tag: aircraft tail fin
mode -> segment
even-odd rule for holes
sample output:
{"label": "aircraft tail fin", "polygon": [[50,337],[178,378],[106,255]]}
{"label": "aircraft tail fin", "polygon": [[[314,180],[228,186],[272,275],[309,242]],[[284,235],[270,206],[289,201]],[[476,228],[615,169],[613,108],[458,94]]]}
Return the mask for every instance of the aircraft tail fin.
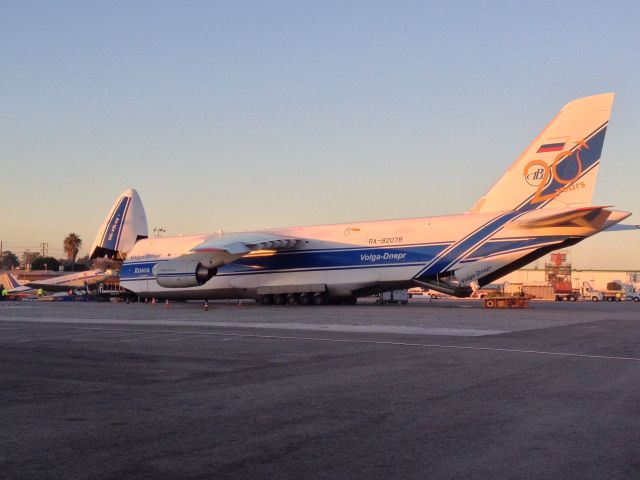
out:
{"label": "aircraft tail fin", "polygon": [[592,197],[596,181],[604,139],[610,115],[614,96],[613,92],[576,99],[565,105],[543,131],[524,151],[509,168],[506,172],[476,204],[470,212],[486,212],[516,210],[525,211],[551,207],[581,207],[591,205]]}
{"label": "aircraft tail fin", "polygon": [[90,251],[90,259],[101,258],[125,259],[126,255],[133,247],[138,240],[148,237],[148,229],[146,215],[140,196],[135,189],[128,189],[119,196],[116,200],[98,232]]}
{"label": "aircraft tail fin", "polygon": [[0,275],[0,282],[4,287],[4,288],[10,291],[11,290],[18,288],[22,286],[17,280],[13,274],[9,272],[5,272]]}

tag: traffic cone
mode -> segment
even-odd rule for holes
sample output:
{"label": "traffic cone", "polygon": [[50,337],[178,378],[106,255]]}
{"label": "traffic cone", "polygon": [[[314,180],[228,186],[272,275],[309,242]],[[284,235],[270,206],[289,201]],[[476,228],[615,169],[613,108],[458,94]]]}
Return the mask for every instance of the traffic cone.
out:
{"label": "traffic cone", "polygon": [[151,303],[152,307],[153,305],[154,307],[157,302],[155,297],[153,297]]}
{"label": "traffic cone", "polygon": [[167,299],[166,298],[165,304],[165,308],[170,308],[169,300]]}

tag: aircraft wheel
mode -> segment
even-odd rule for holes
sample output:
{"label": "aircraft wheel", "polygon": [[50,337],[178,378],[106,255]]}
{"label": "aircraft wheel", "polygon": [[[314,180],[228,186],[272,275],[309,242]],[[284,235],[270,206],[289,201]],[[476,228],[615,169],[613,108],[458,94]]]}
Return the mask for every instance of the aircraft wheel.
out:
{"label": "aircraft wheel", "polygon": [[307,293],[302,293],[304,294],[300,294],[299,299],[299,303],[302,305],[308,305],[312,303],[312,295]]}
{"label": "aircraft wheel", "polygon": [[290,305],[294,305],[298,303],[298,295],[296,294],[289,294],[287,298],[287,304]]}
{"label": "aircraft wheel", "polygon": [[316,295],[315,295],[313,300],[315,305],[325,305],[328,303],[328,299],[326,295],[327,294],[321,293]]}
{"label": "aircraft wheel", "polygon": [[613,302],[613,298],[612,297],[608,297],[607,300],[609,302]]}
{"label": "aircraft wheel", "polygon": [[284,305],[286,301],[286,296],[283,294],[275,294],[273,298],[273,303],[276,305]]}
{"label": "aircraft wheel", "polygon": [[260,303],[263,305],[269,305],[273,304],[273,295],[263,295],[260,300]]}

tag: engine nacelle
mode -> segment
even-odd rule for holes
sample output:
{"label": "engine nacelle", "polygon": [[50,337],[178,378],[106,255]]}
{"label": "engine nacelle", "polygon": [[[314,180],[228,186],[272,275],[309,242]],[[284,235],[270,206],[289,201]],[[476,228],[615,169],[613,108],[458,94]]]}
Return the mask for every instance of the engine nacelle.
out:
{"label": "engine nacelle", "polygon": [[190,259],[185,259],[181,260],[171,260],[157,264],[153,270],[156,280],[160,286],[168,288],[176,288],[195,287],[203,285],[217,273],[217,268],[208,268],[202,265],[199,261]]}

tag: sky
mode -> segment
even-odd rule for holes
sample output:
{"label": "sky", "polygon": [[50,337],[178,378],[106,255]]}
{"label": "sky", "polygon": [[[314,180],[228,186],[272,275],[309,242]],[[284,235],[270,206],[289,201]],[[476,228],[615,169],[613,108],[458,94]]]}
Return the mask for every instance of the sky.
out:
{"label": "sky", "polygon": [[[615,91],[616,99],[606,139],[594,202],[636,212],[626,223],[640,223],[639,188],[640,166],[635,149],[640,127],[640,2],[633,1],[594,2],[436,1],[58,1],[0,0],[0,242],[16,254],[48,242],[50,255],[63,257],[62,241],[70,231],[82,236],[85,255],[116,196],[129,187],[139,190],[151,228],[164,228],[169,235],[450,214],[470,209],[565,103],[577,97]],[[602,233],[570,249],[575,268],[640,270],[639,232]]]}

